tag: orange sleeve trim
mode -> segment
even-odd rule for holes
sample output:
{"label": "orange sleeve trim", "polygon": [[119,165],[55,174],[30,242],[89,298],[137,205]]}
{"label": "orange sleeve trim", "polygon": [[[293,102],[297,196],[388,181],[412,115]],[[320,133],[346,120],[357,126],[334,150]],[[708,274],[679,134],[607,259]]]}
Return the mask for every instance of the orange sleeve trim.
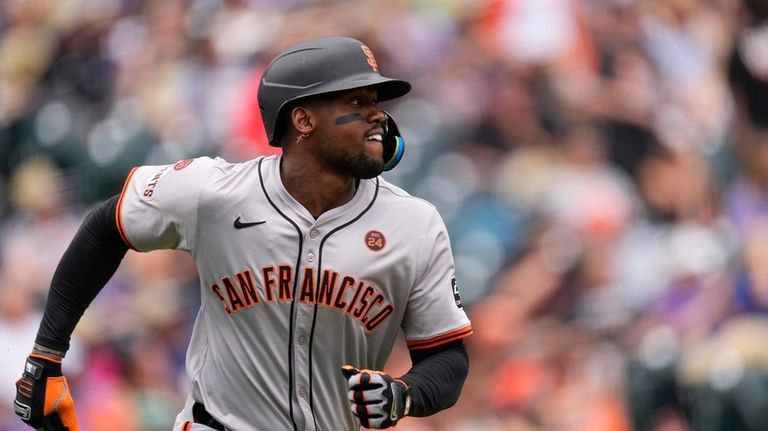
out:
{"label": "orange sleeve trim", "polygon": [[30,354],[29,356],[34,358],[43,359],[52,362],[60,364],[62,363],[62,360],[58,358],[51,357],[38,354]]}
{"label": "orange sleeve trim", "polygon": [[451,332],[427,339],[407,341],[408,348],[412,350],[425,349],[434,347],[453,341],[464,338],[474,333],[471,325],[466,326],[458,329]]}
{"label": "orange sleeve trim", "polygon": [[187,421],[183,424],[182,429],[182,431],[189,431],[191,428],[192,422],[188,421]]}
{"label": "orange sleeve trim", "polygon": [[124,183],[118,202],[116,209],[115,216],[116,224],[121,237],[127,246],[132,249],[138,251],[133,245],[128,238],[123,226],[122,217],[122,208],[127,189],[130,182],[133,176],[137,169],[135,166],[129,173]]}

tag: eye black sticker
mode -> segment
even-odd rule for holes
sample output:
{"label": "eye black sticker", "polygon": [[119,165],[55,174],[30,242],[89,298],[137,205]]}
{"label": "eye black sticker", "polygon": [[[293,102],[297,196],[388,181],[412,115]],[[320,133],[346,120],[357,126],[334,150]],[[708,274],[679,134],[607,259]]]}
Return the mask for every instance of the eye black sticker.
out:
{"label": "eye black sticker", "polygon": [[335,123],[337,125],[342,125],[353,122],[357,121],[361,121],[365,118],[359,113],[353,113],[345,115],[336,118]]}

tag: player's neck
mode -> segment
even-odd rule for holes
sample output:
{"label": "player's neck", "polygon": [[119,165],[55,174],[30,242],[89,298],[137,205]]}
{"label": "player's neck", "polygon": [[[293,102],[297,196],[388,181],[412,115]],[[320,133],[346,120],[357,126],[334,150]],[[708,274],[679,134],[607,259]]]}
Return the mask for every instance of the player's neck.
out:
{"label": "player's neck", "polygon": [[299,164],[286,162],[285,158],[281,158],[280,172],[283,185],[289,194],[298,202],[307,209],[315,219],[327,211],[345,204],[353,198],[359,181],[353,178],[340,176],[320,169],[310,164]]}

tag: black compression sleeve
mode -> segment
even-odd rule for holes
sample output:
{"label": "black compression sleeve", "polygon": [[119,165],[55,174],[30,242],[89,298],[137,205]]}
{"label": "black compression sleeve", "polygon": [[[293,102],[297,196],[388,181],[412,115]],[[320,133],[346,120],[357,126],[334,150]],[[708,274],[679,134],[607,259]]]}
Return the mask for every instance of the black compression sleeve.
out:
{"label": "black compression sleeve", "polygon": [[128,248],[120,235],[115,218],[118,195],[101,204],[88,215],[62,257],[53,276],[42,320],[36,339],[36,343],[49,348],[63,352],[68,349],[71,335],[85,310],[117,269]]}
{"label": "black compression sleeve", "polygon": [[412,405],[408,416],[428,416],[453,405],[458,399],[469,368],[469,360],[465,345],[461,339],[431,349],[415,350],[410,351],[413,367],[401,379],[411,387],[412,399]]}

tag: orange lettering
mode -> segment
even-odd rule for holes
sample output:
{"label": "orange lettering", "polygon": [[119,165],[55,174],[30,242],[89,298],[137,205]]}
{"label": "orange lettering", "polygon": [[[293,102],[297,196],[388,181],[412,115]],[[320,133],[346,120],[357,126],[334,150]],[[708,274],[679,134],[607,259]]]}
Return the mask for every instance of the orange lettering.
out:
{"label": "orange lettering", "polygon": [[378,66],[372,51],[366,45],[362,45],[361,48],[363,52],[366,57],[367,62],[374,72],[378,72]]}
{"label": "orange lettering", "polygon": [[333,292],[337,281],[338,273],[333,271],[328,270],[324,270],[322,279],[317,298],[317,302],[318,304],[322,303],[327,306],[331,306]]}
{"label": "orange lettering", "polygon": [[354,286],[355,282],[355,279],[349,276],[345,276],[342,280],[341,284],[337,293],[334,305],[336,308],[343,311],[347,305],[343,300],[344,295],[347,288]]}
{"label": "orange lettering", "polygon": [[384,302],[384,298],[382,294],[380,293],[376,295],[376,296],[370,304],[365,311],[364,316],[361,320],[365,324],[369,319],[367,315],[373,307],[377,304]]}
{"label": "orange lettering", "polygon": [[222,283],[224,284],[232,309],[232,313],[239,311],[239,309],[244,307],[243,301],[239,296],[236,290],[232,281],[229,277],[222,278]]}
{"label": "orange lettering", "polygon": [[373,317],[367,321],[365,325],[365,329],[369,332],[375,330],[377,326],[378,326],[391,315],[395,308],[390,304],[388,304]]}
{"label": "orange lettering", "polygon": [[347,314],[351,314],[353,308],[364,286],[364,281],[360,281],[356,290],[353,298],[350,302],[346,311]]}
{"label": "orange lettering", "polygon": [[292,282],[293,278],[293,268],[289,265],[279,265],[279,275],[278,279],[279,285],[279,301],[291,301],[293,298],[291,287]]}
{"label": "orange lettering", "polygon": [[218,285],[214,283],[211,287],[211,288],[218,298],[222,303],[227,314],[231,314],[231,311],[227,305],[225,299],[222,294]]}
{"label": "orange lettering", "polygon": [[264,283],[264,289],[266,296],[266,300],[270,303],[274,301],[274,290],[276,282],[274,276],[275,266],[269,266],[267,267],[263,267],[262,271]]}
{"label": "orange lettering", "polygon": [[315,303],[314,292],[314,268],[305,268],[303,278],[302,287],[300,295],[300,302],[305,303]]}
{"label": "orange lettering", "polygon": [[360,305],[353,313],[354,317],[358,319],[360,318],[368,307],[369,303],[368,304],[367,298],[371,296],[374,292],[374,289],[369,284],[364,291],[360,299]]}
{"label": "orange lettering", "polygon": [[240,286],[246,305],[250,306],[253,304],[260,304],[260,299],[257,293],[250,270],[245,270],[245,271],[237,273],[236,277]]}

